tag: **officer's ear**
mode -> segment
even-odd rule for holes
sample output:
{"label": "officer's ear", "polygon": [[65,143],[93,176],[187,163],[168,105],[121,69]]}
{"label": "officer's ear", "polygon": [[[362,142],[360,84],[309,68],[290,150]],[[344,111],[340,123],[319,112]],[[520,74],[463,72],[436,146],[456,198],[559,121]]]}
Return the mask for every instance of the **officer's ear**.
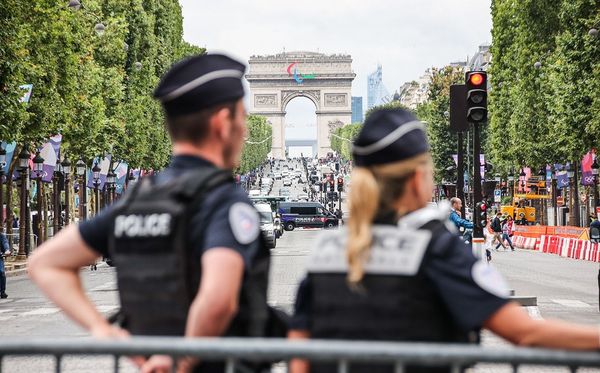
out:
{"label": "officer's ear", "polygon": [[213,132],[218,138],[223,140],[227,139],[231,136],[232,126],[231,112],[229,108],[224,107],[216,111],[211,118],[210,123],[210,127]]}

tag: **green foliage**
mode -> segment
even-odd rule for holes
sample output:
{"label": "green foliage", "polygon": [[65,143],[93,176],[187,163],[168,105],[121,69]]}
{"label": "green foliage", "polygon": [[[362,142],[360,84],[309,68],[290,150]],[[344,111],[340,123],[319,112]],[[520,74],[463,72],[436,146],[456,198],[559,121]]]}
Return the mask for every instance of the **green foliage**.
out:
{"label": "green foliage", "polygon": [[[164,117],[159,104],[151,96],[162,74],[177,60],[188,55],[205,53],[203,49],[193,46],[182,40],[183,30],[181,9],[178,0],[86,0],[84,8],[74,12],[66,8],[67,1],[43,0],[18,1],[3,0],[0,5],[0,89],[4,93],[0,98],[0,138],[37,146],[56,133],[63,133],[63,152],[74,160],[82,156],[86,160],[110,152],[114,158],[124,160],[132,166],[158,169],[167,164],[170,151],[170,142],[164,127]],[[19,103],[18,98],[22,93],[17,87],[25,83],[34,84],[33,94],[29,105]],[[100,21],[106,26],[105,34],[99,38],[94,31],[95,24]]]}
{"label": "green foliage", "polygon": [[248,135],[241,159],[240,165],[237,171],[238,173],[243,174],[248,172],[256,168],[263,163],[271,151],[272,143],[272,128],[264,116],[250,115],[247,120]]}
{"label": "green foliage", "polygon": [[332,149],[338,153],[344,159],[349,161],[352,160],[352,143],[359,133],[362,128],[362,123],[355,123],[336,129],[331,137],[331,145]]}
{"label": "green foliage", "polygon": [[441,69],[432,69],[427,102],[421,105],[417,108],[417,115],[422,121],[427,123],[427,133],[434,163],[435,176],[436,182],[441,182],[446,173],[446,169],[454,165],[452,154],[457,154],[457,139],[456,134],[450,132],[449,127],[449,118],[446,114],[449,110],[449,104],[450,100],[449,95],[451,84],[461,84],[464,80],[464,74],[461,68],[448,66]]}
{"label": "green foliage", "polygon": [[382,109],[401,109],[410,110],[410,109],[403,105],[398,101],[391,101],[387,103],[373,107],[368,110],[365,115],[365,119],[369,117],[374,111]]}
{"label": "green foliage", "polygon": [[[591,148],[597,146],[600,133],[600,70],[597,63],[600,58],[600,40],[591,38],[587,32],[600,18],[600,9],[596,0],[530,0],[524,1],[492,0],[493,42],[492,48],[493,63],[490,71],[493,85],[489,97],[490,120],[488,152],[495,164],[505,171],[525,165],[537,168],[548,163],[577,160]],[[542,64],[540,70],[533,67],[538,61]]]}

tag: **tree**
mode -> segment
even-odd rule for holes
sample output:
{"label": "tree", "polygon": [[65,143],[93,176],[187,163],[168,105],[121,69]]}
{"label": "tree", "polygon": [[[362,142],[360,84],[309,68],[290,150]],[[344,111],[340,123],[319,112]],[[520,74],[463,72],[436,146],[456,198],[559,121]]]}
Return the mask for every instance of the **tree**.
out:
{"label": "tree", "polygon": [[464,74],[462,68],[450,66],[439,69],[432,69],[427,102],[420,105],[417,109],[417,115],[421,121],[426,122],[428,139],[431,147],[431,151],[434,163],[435,177],[436,182],[441,182],[448,168],[454,166],[452,155],[457,153],[457,136],[449,131],[449,118],[447,114],[449,110],[450,96],[450,86],[453,84],[459,84],[464,82]]}
{"label": "tree", "polygon": [[408,108],[400,103],[400,101],[395,100],[384,104],[375,106],[371,108],[367,111],[365,115],[365,119],[369,117],[374,111],[382,109],[402,109],[411,111],[412,110]]}
{"label": "tree", "polygon": [[352,160],[352,144],[354,140],[358,135],[362,127],[362,123],[356,123],[348,125],[336,129],[332,134],[331,139],[331,145],[332,149],[338,153],[342,158],[349,161]]}
{"label": "tree", "polygon": [[236,173],[244,174],[260,166],[265,160],[271,151],[272,143],[272,128],[264,116],[250,115],[247,120],[248,136],[242,153],[240,165]]}

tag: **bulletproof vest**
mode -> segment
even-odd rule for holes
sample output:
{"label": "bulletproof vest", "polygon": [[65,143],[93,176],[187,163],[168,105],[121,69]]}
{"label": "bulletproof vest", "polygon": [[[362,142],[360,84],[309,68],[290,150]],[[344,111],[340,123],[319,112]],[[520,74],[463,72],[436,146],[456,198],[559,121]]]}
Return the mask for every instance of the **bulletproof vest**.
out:
{"label": "bulletproof vest", "polygon": [[189,307],[197,293],[201,273],[200,258],[193,254],[189,241],[188,230],[190,220],[200,207],[207,193],[216,187],[232,180],[230,172],[211,167],[206,167],[189,171],[164,183],[157,183],[153,177],[144,178],[126,195],[115,209],[109,245],[109,251],[117,269],[117,277],[121,303],[121,315],[124,320],[124,325],[133,335],[151,335],[174,336],[184,335]]}
{"label": "bulletproof vest", "polygon": [[[310,279],[311,315],[310,336],[316,339],[333,339],[432,342],[466,342],[470,335],[459,330],[431,281],[424,275],[423,268],[428,259],[428,253],[433,245],[440,244],[437,239],[446,229],[441,221],[429,223],[421,229],[402,229],[392,225],[376,225],[372,227],[373,240],[368,261],[365,266],[365,274],[361,283],[354,288],[350,287],[347,281],[348,266],[346,253],[347,231],[343,229],[336,233],[327,233],[316,243],[317,251],[309,258],[308,275]],[[364,366],[351,364],[350,372],[394,372],[393,367],[372,365]],[[448,368],[430,368],[408,367],[406,372],[447,372]],[[331,371],[331,366],[320,364],[311,366],[311,372]]]}

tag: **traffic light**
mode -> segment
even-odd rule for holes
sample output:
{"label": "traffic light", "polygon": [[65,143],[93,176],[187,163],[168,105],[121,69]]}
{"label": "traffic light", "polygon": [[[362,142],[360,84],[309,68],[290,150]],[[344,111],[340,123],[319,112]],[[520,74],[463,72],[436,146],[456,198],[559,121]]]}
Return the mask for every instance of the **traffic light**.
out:
{"label": "traffic light", "polygon": [[339,177],[337,181],[337,188],[339,192],[342,192],[344,189],[344,181],[342,177]]}
{"label": "traffic light", "polygon": [[467,109],[467,121],[471,123],[479,123],[487,121],[487,73],[483,71],[466,72]]}
{"label": "traffic light", "polygon": [[332,178],[329,182],[330,187],[330,191],[333,192],[335,191],[334,185],[334,181]]}
{"label": "traffic light", "polygon": [[484,202],[480,202],[475,205],[477,206],[476,207],[473,215],[474,221],[474,226],[482,229],[486,227],[487,223],[487,204]]}

